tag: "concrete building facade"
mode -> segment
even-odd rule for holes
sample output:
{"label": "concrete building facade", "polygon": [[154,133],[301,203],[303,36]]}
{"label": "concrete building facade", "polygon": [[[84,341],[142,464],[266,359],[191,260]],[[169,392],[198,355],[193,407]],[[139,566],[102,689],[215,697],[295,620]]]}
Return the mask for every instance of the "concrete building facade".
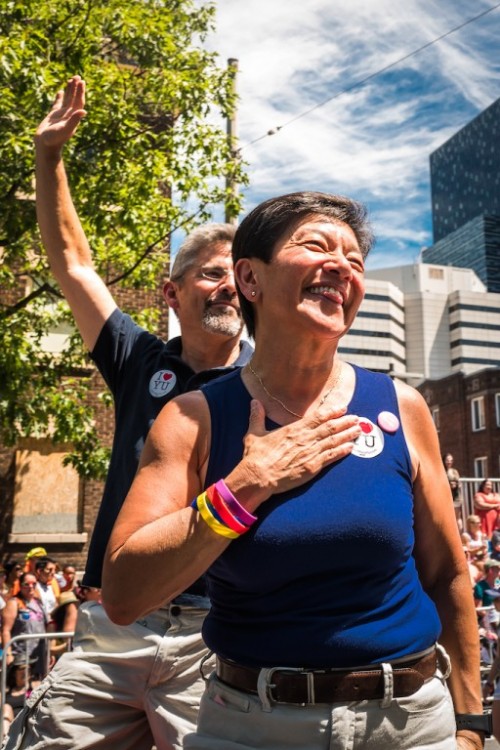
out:
{"label": "concrete building facade", "polygon": [[406,372],[406,347],[404,293],[395,285],[385,280],[367,280],[365,298],[349,333],[342,339],[339,351],[344,359],[380,372]]}
{"label": "concrete building facade", "polygon": [[370,271],[366,275],[366,296],[352,328],[342,341],[339,351],[346,359],[367,368],[390,373],[406,379],[414,386],[425,380],[443,378],[454,372],[470,373],[485,367],[497,367],[500,360],[500,294],[488,293],[485,286],[470,269],[416,263],[408,265]]}
{"label": "concrete building facade", "polygon": [[366,296],[351,330],[343,339],[339,351],[344,358],[356,364],[401,378],[418,388],[426,400],[438,432],[443,453],[451,452],[463,475],[471,477],[500,476],[500,294],[488,292],[485,286],[471,269],[416,263],[409,265],[371,271],[366,274]]}

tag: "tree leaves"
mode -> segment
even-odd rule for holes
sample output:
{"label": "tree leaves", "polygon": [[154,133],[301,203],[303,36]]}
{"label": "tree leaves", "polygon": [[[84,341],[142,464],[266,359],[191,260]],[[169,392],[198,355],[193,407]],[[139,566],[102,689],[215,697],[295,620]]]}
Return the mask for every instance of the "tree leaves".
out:
{"label": "tree leaves", "polygon": [[75,72],[86,79],[88,115],[64,152],[73,198],[91,245],[98,271],[109,285],[156,290],[167,273],[169,232],[179,227],[189,229],[210,217],[215,205],[227,204],[236,216],[239,210],[238,200],[225,187],[225,177],[233,174],[236,182],[245,183],[245,175],[227,140],[225,118],[235,106],[229,72],[201,45],[215,22],[214,5],[187,0],[67,0],[2,0],[0,7],[0,271],[0,438],[11,446],[24,436],[45,436],[74,445],[70,460],[84,476],[102,475],[107,457],[99,443],[92,409],[88,404],[89,364],[77,336],[70,336],[61,352],[47,351],[47,336],[61,325],[68,331],[69,312],[58,297],[40,242],[35,219],[33,133],[39,121],[45,116],[56,93]]}

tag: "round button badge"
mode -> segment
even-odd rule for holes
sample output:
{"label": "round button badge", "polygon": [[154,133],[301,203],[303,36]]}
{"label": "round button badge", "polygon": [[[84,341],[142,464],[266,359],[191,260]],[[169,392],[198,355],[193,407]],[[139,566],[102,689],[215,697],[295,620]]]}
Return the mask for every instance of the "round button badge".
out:
{"label": "round button badge", "polygon": [[400,424],[399,420],[397,416],[391,412],[387,411],[381,411],[378,416],[377,421],[380,428],[386,432],[391,434],[396,432],[399,428]]}
{"label": "round button badge", "polygon": [[175,373],[169,370],[160,370],[151,377],[149,384],[149,392],[151,396],[158,398],[164,397],[166,395],[174,388],[177,379]]}
{"label": "round button badge", "polygon": [[383,433],[379,427],[366,417],[360,417],[359,421],[359,425],[362,431],[359,437],[355,440],[352,455],[362,458],[373,458],[380,454],[384,447],[384,437]]}

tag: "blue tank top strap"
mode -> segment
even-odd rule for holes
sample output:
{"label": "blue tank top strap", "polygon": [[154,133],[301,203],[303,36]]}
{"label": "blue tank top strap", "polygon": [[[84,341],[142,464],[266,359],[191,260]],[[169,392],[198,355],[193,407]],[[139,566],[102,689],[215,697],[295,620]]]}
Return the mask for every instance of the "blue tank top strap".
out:
{"label": "blue tank top strap", "polygon": [[[248,430],[251,398],[241,379],[241,371],[238,370],[200,387],[208,403],[211,419],[211,444],[210,455],[205,482],[205,487],[209,486],[227,475],[241,459],[242,453],[243,438]],[[229,440],[221,421],[230,418],[231,439]]]}

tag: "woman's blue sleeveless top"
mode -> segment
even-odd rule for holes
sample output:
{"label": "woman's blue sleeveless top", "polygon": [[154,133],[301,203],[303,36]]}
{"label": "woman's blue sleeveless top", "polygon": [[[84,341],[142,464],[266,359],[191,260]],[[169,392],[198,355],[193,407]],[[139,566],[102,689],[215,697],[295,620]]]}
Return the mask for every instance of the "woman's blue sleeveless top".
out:
{"label": "woman's blue sleeveless top", "polygon": [[[323,470],[315,479],[292,491],[274,495],[257,509],[258,520],[248,533],[234,541],[207,571],[212,606],[203,627],[203,636],[209,648],[223,656],[249,666],[285,666],[318,668],[359,666],[397,658],[423,650],[436,642],[441,630],[436,608],[421,586],[412,554],[414,543],[411,461],[401,426],[392,434],[377,427],[378,415],[385,410],[400,418],[394,385],[389,377],[355,367],[356,385],[348,411],[362,417],[363,433],[356,442],[356,452]],[[206,486],[226,476],[242,457],[244,436],[248,428],[250,397],[237,371],[201,387],[211,412],[212,438]],[[277,428],[272,422],[267,429]]]}

